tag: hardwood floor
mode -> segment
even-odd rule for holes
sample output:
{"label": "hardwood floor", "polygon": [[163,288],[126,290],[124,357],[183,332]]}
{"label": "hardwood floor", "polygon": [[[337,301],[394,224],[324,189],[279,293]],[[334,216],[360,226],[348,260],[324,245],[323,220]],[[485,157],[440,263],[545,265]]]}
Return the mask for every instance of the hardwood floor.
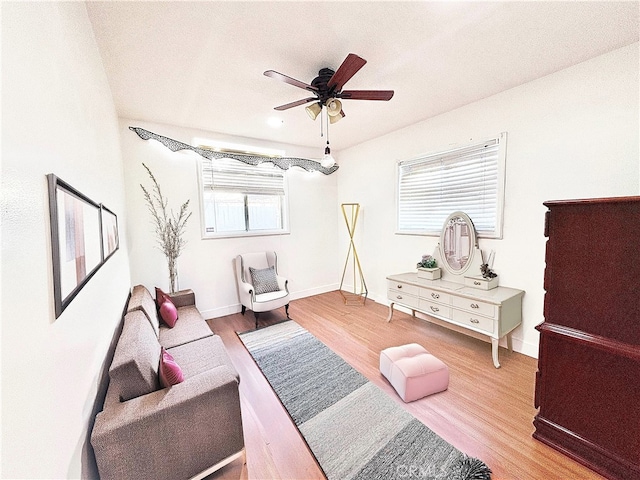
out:
{"label": "hardwood floor", "polygon": [[[537,360],[500,348],[501,369],[495,369],[492,365],[490,344],[397,311],[390,323],[386,322],[388,307],[368,300],[364,306],[345,305],[338,291],[292,301],[290,307],[290,317],[313,334],[440,436],[468,455],[482,459],[493,470],[493,480],[508,479],[599,479],[603,478],[580,464],[532,438],[534,414],[533,401]],[[212,329],[221,336],[241,377],[240,386],[246,449],[246,465],[239,460],[207,478],[212,479],[321,479],[325,477],[293,423],[235,333],[255,328],[252,311],[243,316],[239,314],[207,320]],[[388,347],[413,342],[419,343],[450,367],[450,382],[448,390],[405,405],[379,372],[379,351]],[[285,319],[283,309],[260,315],[260,328]]]}

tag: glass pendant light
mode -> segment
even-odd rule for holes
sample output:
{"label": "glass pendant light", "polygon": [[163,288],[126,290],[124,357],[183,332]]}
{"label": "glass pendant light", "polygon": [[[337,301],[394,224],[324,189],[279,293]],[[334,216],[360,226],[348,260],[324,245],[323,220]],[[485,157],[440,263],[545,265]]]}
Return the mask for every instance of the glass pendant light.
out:
{"label": "glass pendant light", "polygon": [[327,145],[325,149],[325,152],[321,160],[321,165],[325,168],[330,168],[332,167],[337,163],[331,154],[330,150],[329,141],[327,141]]}

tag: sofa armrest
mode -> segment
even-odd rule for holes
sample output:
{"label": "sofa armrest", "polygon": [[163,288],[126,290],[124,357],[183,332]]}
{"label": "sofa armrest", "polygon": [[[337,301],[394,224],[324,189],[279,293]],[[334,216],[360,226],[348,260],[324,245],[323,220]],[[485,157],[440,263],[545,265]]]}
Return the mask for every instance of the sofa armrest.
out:
{"label": "sofa armrest", "polygon": [[225,366],[219,366],[187,379],[182,383],[121,403],[111,404],[97,416],[91,439],[102,480],[136,478],[173,479],[190,478],[242,449],[244,445],[238,383],[233,373]]}
{"label": "sofa armrest", "polygon": [[171,299],[176,307],[177,308],[188,306],[194,306],[196,305],[194,292],[189,289],[187,290],[183,290],[173,293],[168,294]]}

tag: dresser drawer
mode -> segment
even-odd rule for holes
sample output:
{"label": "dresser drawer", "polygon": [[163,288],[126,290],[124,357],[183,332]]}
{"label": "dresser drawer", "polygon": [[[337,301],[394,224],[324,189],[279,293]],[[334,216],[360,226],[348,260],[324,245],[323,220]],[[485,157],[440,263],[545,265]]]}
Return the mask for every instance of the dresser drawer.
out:
{"label": "dresser drawer", "polygon": [[467,312],[453,309],[453,321],[458,323],[464,326],[472,327],[483,331],[489,334],[493,334],[494,330],[494,320],[491,318],[487,318],[483,317]]}
{"label": "dresser drawer", "polygon": [[420,288],[420,298],[433,302],[444,304],[451,304],[451,296],[450,294],[425,288]]}
{"label": "dresser drawer", "polygon": [[408,307],[418,309],[419,307],[419,300],[417,296],[411,295],[403,291],[399,291],[394,289],[388,289],[388,299],[392,302],[408,306]]}
{"label": "dresser drawer", "polygon": [[401,282],[395,282],[388,279],[388,289],[407,294],[412,295],[417,297],[419,293],[419,287]]}
{"label": "dresser drawer", "polygon": [[432,315],[448,319],[451,319],[451,308],[447,306],[429,301],[421,298],[419,302],[419,307],[420,311]]}
{"label": "dresser drawer", "polygon": [[492,304],[487,303],[462,297],[453,297],[453,306],[463,309],[473,314],[477,315],[481,315],[490,317],[494,317],[496,312],[496,306]]}

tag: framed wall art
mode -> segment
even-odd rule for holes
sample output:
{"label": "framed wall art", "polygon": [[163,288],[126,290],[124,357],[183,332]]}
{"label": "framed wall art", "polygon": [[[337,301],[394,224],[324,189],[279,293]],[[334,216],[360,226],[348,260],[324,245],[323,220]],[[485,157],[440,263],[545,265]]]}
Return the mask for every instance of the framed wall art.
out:
{"label": "framed wall art", "polygon": [[101,229],[102,211],[101,206],[90,199],[53,174],[48,174],[48,180],[52,254],[55,313],[57,319],[59,316],[104,262],[102,231]]}
{"label": "framed wall art", "polygon": [[100,205],[101,211],[102,241],[103,263],[112,256],[119,247],[119,242],[117,218],[115,214],[103,205]]}

